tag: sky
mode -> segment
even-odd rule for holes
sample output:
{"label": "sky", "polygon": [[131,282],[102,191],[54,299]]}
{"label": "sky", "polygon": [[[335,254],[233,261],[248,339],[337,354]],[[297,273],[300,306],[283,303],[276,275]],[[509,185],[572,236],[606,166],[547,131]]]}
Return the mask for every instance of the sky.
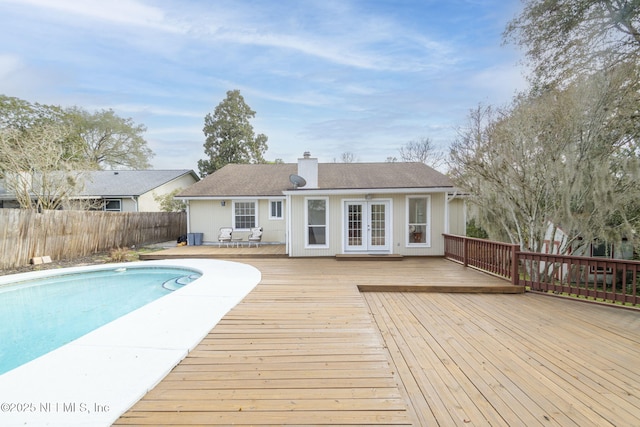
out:
{"label": "sky", "polygon": [[520,0],[79,0],[0,0],[0,94],[43,104],[80,107],[92,112],[107,109],[147,127],[144,137],[155,156],[150,160],[154,169],[197,169],[197,161],[204,158],[204,117],[225,99],[227,91],[237,89],[257,115],[251,121],[255,133],[268,135],[266,159],[294,162],[307,150],[321,162],[340,161],[343,153],[352,153],[359,162],[381,162],[399,155],[399,149],[409,142],[429,137],[440,151],[446,154],[471,109],[481,104],[503,105],[526,86],[521,51],[501,40],[505,25],[521,11]]}

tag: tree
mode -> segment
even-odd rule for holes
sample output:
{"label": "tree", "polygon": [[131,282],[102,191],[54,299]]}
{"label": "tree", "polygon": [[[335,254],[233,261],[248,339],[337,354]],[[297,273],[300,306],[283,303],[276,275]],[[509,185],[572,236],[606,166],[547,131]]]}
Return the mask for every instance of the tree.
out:
{"label": "tree", "polygon": [[400,158],[405,162],[417,162],[424,163],[432,167],[436,168],[440,166],[444,163],[444,157],[442,153],[438,152],[432,140],[427,137],[423,137],[409,142],[399,149]]}
{"label": "tree", "polygon": [[141,135],[146,131],[145,125],[136,125],[131,118],[124,119],[116,115],[113,110],[102,110],[91,114],[78,106],[65,109],[58,106],[40,104],[0,95],[0,129],[12,129],[22,132],[33,131],[39,127],[56,124],[66,128],[66,138],[57,142],[64,148],[66,161],[73,160],[67,155],[72,153],[78,161],[82,163],[84,168],[99,169],[124,167],[135,169],[150,168],[149,159],[154,155]]}
{"label": "tree", "polygon": [[637,64],[640,52],[640,6],[638,0],[524,0],[525,5],[522,13],[508,24],[504,34],[505,40],[514,42],[524,49],[533,69],[534,79],[541,86],[553,85],[559,82],[571,81],[578,75],[589,74],[614,67],[622,63]]}
{"label": "tree", "polygon": [[121,118],[111,109],[98,111],[94,113],[90,113],[83,109],[75,107],[68,110],[68,116],[74,127],[74,135],[78,138],[83,149],[83,156],[91,169],[114,169],[118,168],[141,169],[146,169],[151,167],[149,159],[155,155],[148,147],[146,142],[142,135],[147,130],[143,124],[135,124],[131,118]]}
{"label": "tree", "polygon": [[69,116],[66,110],[58,106],[48,105],[36,103],[32,104],[26,101],[17,98],[0,95],[0,129],[8,129],[20,132],[26,133],[39,127],[47,127],[51,129],[53,125],[59,125],[68,129],[65,131],[66,137],[58,141],[64,149],[66,155],[72,153],[76,156],[78,160],[82,160],[81,156],[82,152],[77,145],[79,141],[73,137],[73,133],[70,130]]}
{"label": "tree", "polygon": [[576,81],[565,90],[550,90],[539,95],[518,97],[509,108],[497,109],[481,106],[471,111],[468,127],[462,129],[451,151],[451,175],[457,185],[469,192],[471,202],[478,207],[480,226],[486,229],[491,238],[518,243],[524,250],[541,251],[549,225],[561,225],[575,239],[587,243],[597,240],[616,242],[624,238],[634,239],[639,222],[637,206],[640,190],[637,180],[640,175],[639,129],[632,119],[639,101],[637,77],[622,69],[617,72],[600,73]]}
{"label": "tree", "polygon": [[45,125],[36,126],[23,131],[13,128],[0,129],[0,171],[2,175],[4,185],[8,192],[14,194],[21,208],[42,210],[49,209],[56,209],[68,202],[70,196],[77,193],[84,186],[83,172],[85,168],[79,167],[78,153],[70,152],[62,142],[69,138],[69,128],[59,123],[49,123]]}
{"label": "tree", "polygon": [[186,210],[186,203],[183,201],[175,198],[176,195],[184,189],[178,188],[169,193],[162,195],[153,194],[154,200],[160,204],[160,209],[164,212],[180,212]]}
{"label": "tree", "polygon": [[341,156],[341,162],[344,163],[353,163],[357,161],[356,155],[354,153],[350,152],[343,152]]}
{"label": "tree", "polygon": [[0,95],[0,177],[8,191],[14,194],[22,208],[39,209],[56,209],[62,206],[77,206],[78,202],[70,203],[70,196],[80,191],[84,185],[83,171],[105,167],[120,167],[143,168],[149,166],[148,159],[153,154],[140,134],[146,130],[143,125],[135,125],[131,119],[121,119],[111,110],[91,114],[77,107],[66,109],[56,106],[33,104],[23,100]]}
{"label": "tree", "polygon": [[213,115],[210,113],[205,116],[205,124],[203,130],[206,137],[204,150],[209,159],[202,159],[198,161],[199,173],[203,177],[230,163],[263,163],[265,160],[263,156],[267,149],[267,137],[263,134],[255,135],[250,119],[254,118],[256,113],[246,104],[239,90],[232,90],[227,92],[226,98],[216,107]]}
{"label": "tree", "polygon": [[153,199],[160,204],[160,209],[163,212],[183,212],[188,208],[185,202],[181,200],[175,198],[184,188],[177,188],[170,193],[164,194],[153,194]]}
{"label": "tree", "polygon": [[64,121],[65,113],[61,107],[45,105],[37,103],[33,104],[15,97],[9,97],[5,95],[0,95],[0,128],[10,128],[23,131],[39,124],[59,122]]}

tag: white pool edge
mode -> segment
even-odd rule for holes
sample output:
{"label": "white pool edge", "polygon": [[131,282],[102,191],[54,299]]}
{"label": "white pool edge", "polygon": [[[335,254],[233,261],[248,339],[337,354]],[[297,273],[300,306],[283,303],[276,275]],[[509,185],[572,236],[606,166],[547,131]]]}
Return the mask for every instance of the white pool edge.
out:
{"label": "white pool edge", "polygon": [[183,259],[112,264],[43,271],[10,276],[0,276],[0,285],[11,281],[91,270],[157,266],[182,267],[196,270],[202,274],[201,278],[178,290],[136,310],[60,348],[0,376],[0,426],[109,426],[168,374],[206,335],[224,315],[242,300],[261,280],[261,273],[254,267],[236,262],[207,259]]}

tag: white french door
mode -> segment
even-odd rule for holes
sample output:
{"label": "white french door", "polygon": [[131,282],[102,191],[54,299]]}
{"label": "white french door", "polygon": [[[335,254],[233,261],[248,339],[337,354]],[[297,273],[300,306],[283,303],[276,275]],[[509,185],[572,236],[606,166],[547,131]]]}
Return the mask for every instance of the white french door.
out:
{"label": "white french door", "polygon": [[389,229],[390,229],[390,201],[345,201],[345,251],[389,251],[391,246]]}

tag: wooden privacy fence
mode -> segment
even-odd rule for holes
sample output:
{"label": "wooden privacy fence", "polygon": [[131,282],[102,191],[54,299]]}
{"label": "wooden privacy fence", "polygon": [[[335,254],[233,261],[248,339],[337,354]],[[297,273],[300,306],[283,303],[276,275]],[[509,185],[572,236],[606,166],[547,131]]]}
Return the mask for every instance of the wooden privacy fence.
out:
{"label": "wooden privacy fence", "polygon": [[28,264],[31,257],[50,256],[54,260],[86,255],[111,249],[164,241],[173,240],[186,232],[186,213],[152,212],[108,212],[86,211],[45,211],[41,213],[32,210],[12,209],[0,209],[0,270]]}
{"label": "wooden privacy fence", "polygon": [[640,305],[640,261],[592,257],[523,252],[515,245],[468,237],[444,234],[445,246],[445,257],[472,267],[491,273],[509,280],[515,285],[526,286],[532,291],[562,293],[590,299],[624,303],[635,306]]}

